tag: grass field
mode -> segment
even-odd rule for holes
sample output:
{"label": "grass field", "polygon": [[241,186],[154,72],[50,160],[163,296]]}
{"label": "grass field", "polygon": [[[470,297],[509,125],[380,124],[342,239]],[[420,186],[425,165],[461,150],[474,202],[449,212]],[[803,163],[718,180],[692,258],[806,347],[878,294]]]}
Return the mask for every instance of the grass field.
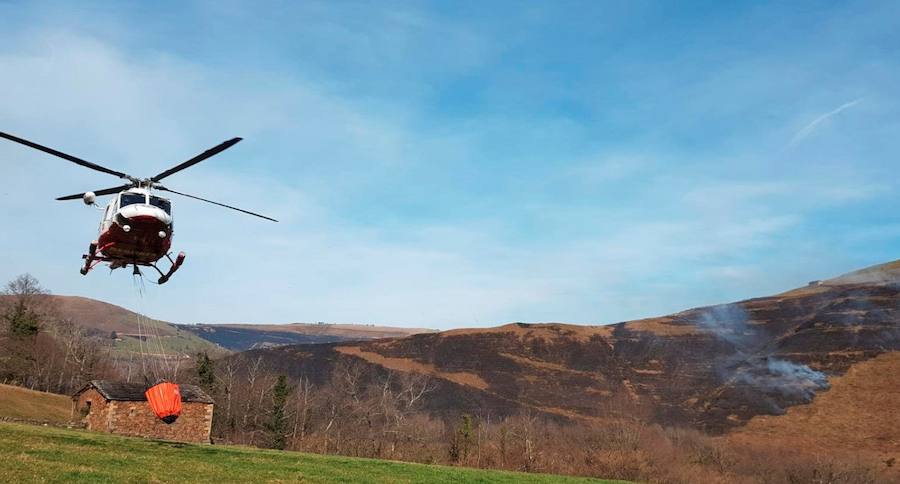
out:
{"label": "grass field", "polygon": [[169,335],[161,335],[158,339],[154,334],[150,336],[144,332],[144,342],[139,341],[136,334],[120,334],[119,339],[114,342],[113,349],[120,354],[133,353],[140,356],[142,347],[144,353],[160,355],[160,344],[165,354],[171,357],[178,355],[194,356],[199,352],[206,352],[212,357],[228,355],[231,352],[187,331],[179,331],[175,334]]}
{"label": "grass field", "polygon": [[121,437],[84,431],[6,423],[0,423],[0,482],[243,482],[378,483],[382,482],[399,483],[427,482],[432,483],[538,483],[615,482],[556,476],[480,470],[265,450],[228,446],[194,445]]}
{"label": "grass field", "polygon": [[71,416],[72,400],[67,396],[34,391],[14,386],[0,384],[0,417],[46,422],[59,423],[67,422]]}

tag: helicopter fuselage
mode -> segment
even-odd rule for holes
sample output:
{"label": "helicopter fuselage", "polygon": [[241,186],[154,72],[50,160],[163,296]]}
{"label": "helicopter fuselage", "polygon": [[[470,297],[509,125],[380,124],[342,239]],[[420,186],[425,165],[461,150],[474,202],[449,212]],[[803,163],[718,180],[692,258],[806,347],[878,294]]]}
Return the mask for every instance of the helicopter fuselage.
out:
{"label": "helicopter fuselage", "polygon": [[[148,190],[141,188],[134,188],[121,192],[108,203],[101,221],[97,240],[91,244],[82,273],[86,273],[98,262],[108,262],[111,269],[133,265],[137,274],[137,266],[150,266],[156,268],[155,263],[168,254],[172,244],[173,226],[173,218],[171,214],[171,203],[166,199],[152,195]],[[181,252],[168,274],[161,273],[163,283],[181,264],[185,256]]]}
{"label": "helicopter fuselage", "polygon": [[[148,195],[145,190],[129,190],[110,201],[104,214],[97,240],[100,251],[106,258],[120,261],[120,266],[130,263],[147,264],[155,262],[168,253],[171,247],[173,222],[170,210],[167,212],[165,208],[149,203],[149,196],[155,201],[164,200]],[[139,197],[144,197],[143,203],[134,201]],[[133,202],[126,205],[121,204],[128,201]],[[170,207],[167,200],[165,206]]]}

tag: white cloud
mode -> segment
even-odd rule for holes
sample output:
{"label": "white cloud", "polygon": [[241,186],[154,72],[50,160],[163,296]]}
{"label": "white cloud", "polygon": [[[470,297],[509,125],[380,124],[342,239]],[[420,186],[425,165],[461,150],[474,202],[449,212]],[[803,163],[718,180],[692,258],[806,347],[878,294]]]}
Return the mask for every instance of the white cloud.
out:
{"label": "white cloud", "polygon": [[830,111],[820,115],[796,132],[790,141],[789,146],[795,146],[812,134],[818,127],[833,117],[850,108],[855,106],[861,102],[863,98],[860,98],[855,100],[845,103]]}

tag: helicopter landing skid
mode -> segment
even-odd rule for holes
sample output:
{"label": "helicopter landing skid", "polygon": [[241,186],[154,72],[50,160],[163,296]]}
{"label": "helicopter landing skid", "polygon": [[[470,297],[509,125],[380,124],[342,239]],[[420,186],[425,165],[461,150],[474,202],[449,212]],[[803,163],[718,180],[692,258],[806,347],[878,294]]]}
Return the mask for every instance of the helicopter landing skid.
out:
{"label": "helicopter landing skid", "polygon": [[173,262],[172,258],[167,254],[164,256],[170,261],[171,265],[169,269],[165,274],[154,264],[148,264],[155,269],[160,273],[160,277],[158,280],[158,284],[163,284],[168,281],[171,276],[180,268],[183,263],[186,256],[184,252],[180,251]]}
{"label": "helicopter landing skid", "polygon": [[98,249],[98,242],[94,241],[89,246],[88,254],[82,256],[85,260],[84,266],[80,270],[81,275],[86,275],[89,271],[95,267],[100,263],[109,260],[102,255],[103,250],[108,248],[115,244],[111,243],[107,244]]}
{"label": "helicopter landing skid", "polygon": [[[115,244],[113,243],[108,244],[98,249],[96,241],[89,246],[89,253],[82,256],[86,261],[80,270],[81,275],[85,275],[91,270],[99,264],[103,262],[109,262],[112,269],[128,266],[129,263],[119,259],[110,258],[102,255],[104,250]],[[138,275],[142,274],[137,266],[148,266],[154,268],[160,275],[157,284],[165,284],[175,272],[180,268],[184,261],[186,256],[184,252],[179,252],[174,261],[168,253],[165,256],[171,264],[167,272],[164,273],[155,263],[130,262],[134,267],[134,273]]]}

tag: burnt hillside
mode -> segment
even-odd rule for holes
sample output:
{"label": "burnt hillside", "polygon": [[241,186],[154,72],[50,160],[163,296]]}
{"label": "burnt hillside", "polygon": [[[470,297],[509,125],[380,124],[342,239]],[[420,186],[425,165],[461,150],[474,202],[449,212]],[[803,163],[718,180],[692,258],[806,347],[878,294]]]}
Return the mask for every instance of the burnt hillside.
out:
{"label": "burnt hillside", "polygon": [[844,374],[852,365],[900,348],[900,263],[894,262],[773,296],[753,299],[731,304],[693,309],[667,316],[603,326],[583,326],[560,324],[510,324],[494,328],[458,330],[371,341],[317,345],[299,345],[251,351],[239,358],[260,358],[273,370],[323,383],[337,365],[364,365],[372,375],[396,372],[429,374],[438,385],[425,404],[433,414],[467,413],[502,415],[526,409],[564,419],[594,419],[630,415],[659,423],[688,425],[718,433],[743,424],[756,415],[780,415],[789,407],[811,401],[816,394],[829,388],[828,379]]}

